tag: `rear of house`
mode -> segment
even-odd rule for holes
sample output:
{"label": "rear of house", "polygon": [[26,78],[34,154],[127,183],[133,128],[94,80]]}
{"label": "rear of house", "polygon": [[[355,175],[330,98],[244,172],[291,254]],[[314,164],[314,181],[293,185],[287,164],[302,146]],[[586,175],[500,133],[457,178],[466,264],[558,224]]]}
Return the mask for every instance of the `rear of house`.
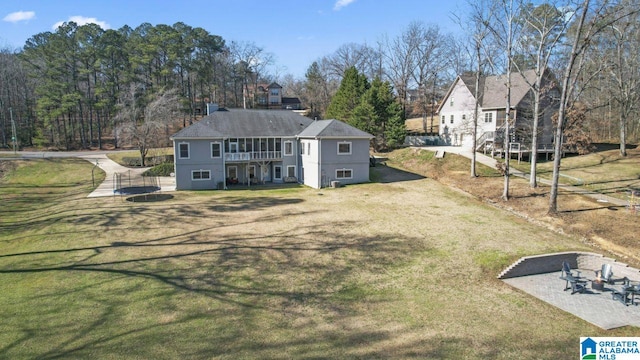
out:
{"label": "rear of house", "polygon": [[196,123],[179,131],[170,138],[174,142],[176,185],[177,190],[219,189],[236,184],[244,184],[248,186],[255,184],[297,182],[316,188],[327,186],[334,180],[345,184],[369,181],[369,141],[372,136],[337,120],[314,121],[290,111],[264,110],[224,110],[215,112]]}
{"label": "rear of house", "polygon": [[299,135],[302,152],[302,160],[304,171],[304,183],[315,188],[327,187],[334,181],[338,181],[342,184],[349,184],[369,182],[369,144],[373,136],[338,120],[316,120]]}

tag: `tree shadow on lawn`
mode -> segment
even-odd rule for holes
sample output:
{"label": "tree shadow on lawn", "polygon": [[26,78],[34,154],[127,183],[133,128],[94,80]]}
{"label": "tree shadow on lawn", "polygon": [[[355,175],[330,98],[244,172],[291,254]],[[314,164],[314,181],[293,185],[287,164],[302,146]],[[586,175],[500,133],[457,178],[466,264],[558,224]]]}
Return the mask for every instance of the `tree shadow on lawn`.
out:
{"label": "tree shadow on lawn", "polygon": [[190,218],[211,216],[211,212],[226,213],[273,208],[284,205],[298,204],[305,200],[297,198],[259,197],[212,197],[210,201],[201,203],[167,203],[161,206],[116,206],[97,209],[90,207],[82,208],[66,207],[53,213],[49,211],[38,211],[39,215],[22,217],[18,220],[2,224],[2,230],[6,232],[19,232],[25,230],[43,230],[54,224],[65,224],[77,226],[105,226],[110,227],[132,225],[145,221],[152,221],[165,224],[176,218]]}
{"label": "tree shadow on lawn", "polygon": [[[112,242],[111,246],[102,246],[5,255],[13,258],[9,267],[0,267],[0,274],[62,273],[64,278],[87,277],[81,274],[93,274],[96,280],[117,281],[130,288],[119,294],[101,294],[101,281],[77,282],[77,290],[49,284],[40,289],[38,297],[47,296],[49,301],[61,305],[57,311],[64,312],[66,300],[74,290],[82,297],[98,296],[93,321],[72,326],[61,325],[55,335],[57,341],[52,344],[53,335],[28,333],[35,324],[25,324],[15,331],[29,334],[1,347],[0,354],[10,355],[17,349],[31,346],[32,342],[47,343],[47,351],[37,354],[40,359],[84,354],[98,347],[124,343],[131,347],[155,333],[167,331],[169,336],[184,336],[182,322],[192,331],[201,331],[194,322],[198,319],[228,327],[219,336],[216,331],[203,336],[215,342],[229,333],[228,350],[239,352],[252,351],[253,343],[242,340],[243,328],[265,326],[260,317],[293,318],[309,318],[309,308],[323,319],[331,318],[345,322],[364,301],[388,301],[378,295],[373,299],[364,299],[367,295],[344,294],[356,281],[356,287],[365,286],[359,277],[363,272],[376,273],[390,265],[404,263],[410,259],[419,239],[399,238],[393,235],[380,235],[347,237],[337,229],[357,227],[356,222],[342,221],[280,231],[268,230],[264,234],[249,236],[229,236],[210,238],[213,227],[157,239]],[[214,302],[212,306],[221,311],[207,312],[194,305],[193,314],[180,313],[177,319],[165,323],[125,321],[112,318],[113,307],[127,306],[128,292],[133,294],[150,287],[159,289],[151,295],[165,298],[162,302],[173,303],[203,296]],[[290,348],[321,341],[347,348],[359,348],[365,342],[382,342],[399,334],[383,330],[354,329],[345,337],[331,331],[323,331],[324,339],[309,338],[287,341],[280,345]],[[225,355],[229,352],[220,352],[222,342],[200,344],[196,349],[208,349],[201,353]],[[254,351],[269,351],[270,343],[261,343]],[[256,220],[271,223],[278,218],[266,217]],[[39,254],[46,254],[46,265],[41,265],[44,258]],[[77,256],[83,252],[90,252],[81,258]],[[36,313],[45,309],[33,308]],[[101,257],[114,260],[101,261]],[[25,303],[34,298],[24,298]],[[96,332],[105,334],[96,337]]]}

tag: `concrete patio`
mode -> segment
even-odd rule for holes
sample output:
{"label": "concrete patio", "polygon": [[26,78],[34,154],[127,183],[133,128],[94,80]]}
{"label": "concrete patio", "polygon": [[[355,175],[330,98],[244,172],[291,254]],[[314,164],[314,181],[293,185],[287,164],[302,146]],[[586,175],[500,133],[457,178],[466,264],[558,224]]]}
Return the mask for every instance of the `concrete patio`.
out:
{"label": "concrete patio", "polygon": [[572,295],[570,290],[564,291],[565,281],[560,278],[562,261],[573,263],[572,268],[579,270],[584,278],[595,279],[595,269],[599,269],[603,263],[611,263],[614,267],[614,278],[628,277],[634,284],[640,281],[640,271],[624,264],[597,254],[575,252],[577,253],[559,253],[523,258],[504,271],[499,277],[506,283],[597,326],[607,330],[624,326],[631,326],[640,327],[640,296],[636,296],[634,302],[626,306],[621,302],[612,298],[612,289],[622,290],[622,284],[606,285],[603,291],[591,289],[591,281],[586,284],[587,288],[584,293],[577,293]]}

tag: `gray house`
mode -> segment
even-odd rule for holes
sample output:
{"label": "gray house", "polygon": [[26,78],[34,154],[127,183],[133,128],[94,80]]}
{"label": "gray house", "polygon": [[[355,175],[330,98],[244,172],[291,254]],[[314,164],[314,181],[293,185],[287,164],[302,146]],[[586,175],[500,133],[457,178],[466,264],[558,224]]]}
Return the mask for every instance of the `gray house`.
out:
{"label": "gray house", "polygon": [[298,182],[314,188],[326,186],[335,181],[345,184],[365,182],[369,181],[369,141],[373,136],[336,120],[325,120],[315,121],[290,111],[282,110],[245,110],[233,109],[216,111],[196,123],[179,131],[170,138],[174,144],[176,186],[178,190],[217,189],[234,184],[252,184]]}

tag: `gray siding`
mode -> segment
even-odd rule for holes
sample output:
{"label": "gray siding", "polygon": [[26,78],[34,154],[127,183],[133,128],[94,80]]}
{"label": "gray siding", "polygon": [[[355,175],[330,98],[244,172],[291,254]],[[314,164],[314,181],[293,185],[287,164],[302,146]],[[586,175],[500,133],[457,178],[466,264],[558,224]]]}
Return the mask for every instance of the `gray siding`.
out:
{"label": "gray siding", "polygon": [[[320,172],[322,179],[322,185],[327,186],[332,181],[338,180],[342,184],[350,184],[368,182],[370,181],[369,174],[369,139],[321,139],[319,145],[321,153],[321,160]],[[351,142],[351,155],[338,155],[338,142]],[[345,169],[351,170],[352,174],[352,179],[337,178],[335,171]]]}
{"label": "gray siding", "polygon": [[[176,190],[189,190],[216,189],[219,182],[225,182],[224,174],[223,158],[211,158],[211,152],[210,147],[212,142],[222,142],[222,140],[195,140],[183,141],[175,140],[174,145],[175,173],[176,179]],[[211,172],[211,178],[208,180],[192,180],[192,171],[207,170]],[[183,143],[189,143],[189,159],[179,158],[179,146]]]}

